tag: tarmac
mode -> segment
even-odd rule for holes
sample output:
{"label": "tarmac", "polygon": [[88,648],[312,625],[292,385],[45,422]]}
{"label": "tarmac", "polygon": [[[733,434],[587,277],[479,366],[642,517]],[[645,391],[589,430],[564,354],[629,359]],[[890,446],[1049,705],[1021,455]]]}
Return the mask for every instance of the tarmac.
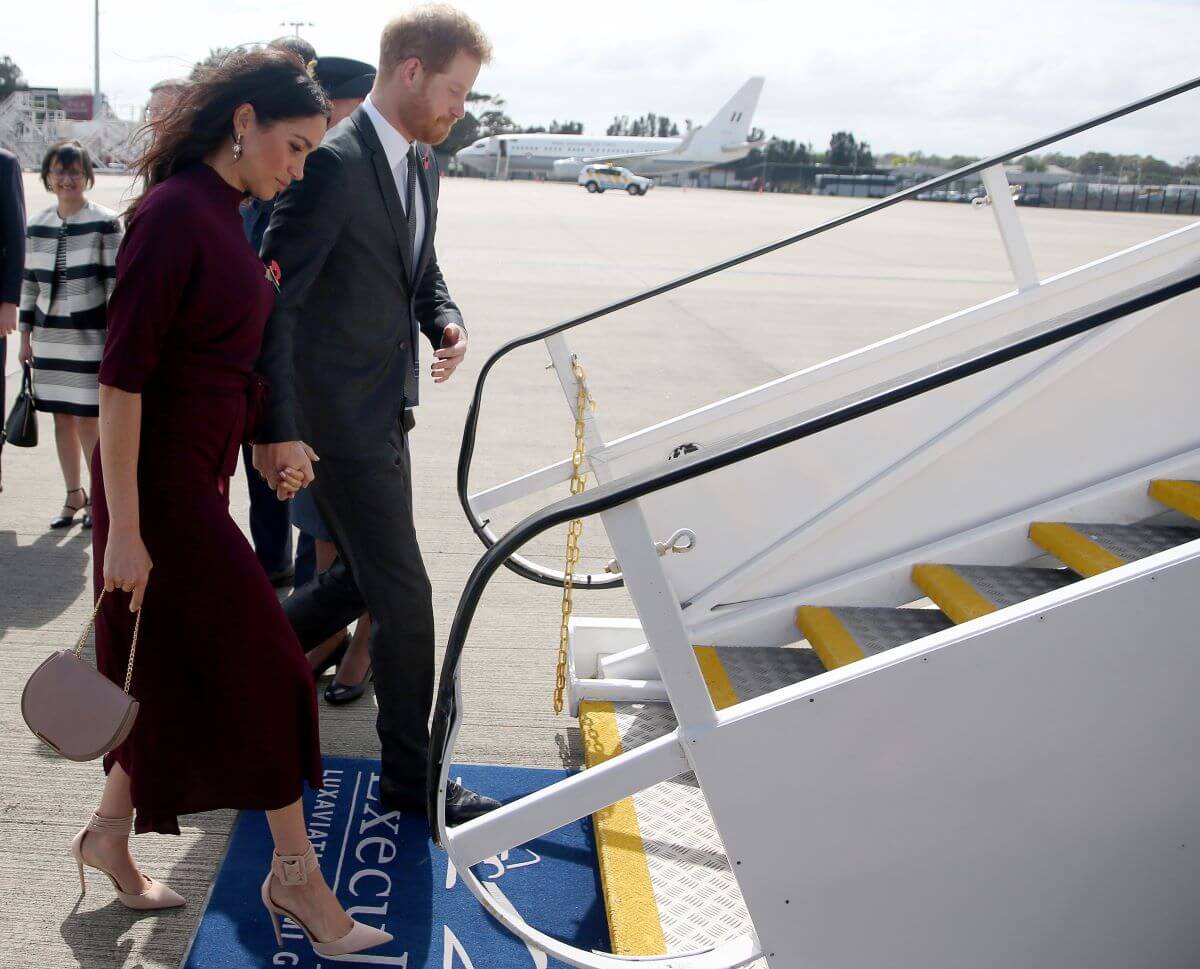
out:
{"label": "tarmac", "polygon": [[[613,193],[593,197],[572,184],[443,180],[437,241],[439,261],[471,334],[467,360],[447,385],[426,384],[412,440],[416,515],[424,555],[433,585],[440,651],[462,587],[482,548],[465,522],[453,485],[463,422],[480,366],[504,342],[860,207],[866,200],[661,188],[639,198]],[[954,203],[911,202],[590,324],[566,337],[587,371],[603,436],[615,438],[1006,292],[1014,287],[990,210]],[[4,766],[0,808],[0,969],[156,969],[179,966],[235,818],[231,810],[187,817],[181,838],[139,837],[134,846],[141,866],[189,898],[186,909],[143,916],[124,909],[96,873],[82,899],[66,847],[97,802],[102,776],[98,764],[69,764],[35,741],[21,720],[18,697],[27,677],[50,652],[73,645],[90,612],[91,533],[48,531],[64,492],[48,419],[42,417],[38,449],[5,448],[0,513],[0,746]],[[582,761],[576,722],[551,710],[560,595],[501,570],[490,586],[475,619],[464,664],[465,723],[456,754],[459,761],[533,766],[576,766]],[[471,484],[476,491],[569,456],[574,424],[543,349],[535,345],[507,357],[488,380]],[[1190,218],[1023,208],[1021,215],[1042,278],[1180,228]],[[323,749],[328,755],[377,756],[373,695],[345,708],[321,704]],[[597,616],[634,616],[624,591],[576,593],[576,613]],[[595,570],[610,558],[598,522],[586,523],[582,541],[584,567]],[[131,180],[101,174],[90,198],[118,209]],[[534,541],[525,553],[561,568],[563,534]],[[566,490],[565,486],[493,518],[497,531]],[[24,183],[31,215],[54,202],[32,174]],[[240,472],[233,485],[233,514],[246,529],[245,479]],[[8,403],[17,392],[16,339],[8,347]]]}

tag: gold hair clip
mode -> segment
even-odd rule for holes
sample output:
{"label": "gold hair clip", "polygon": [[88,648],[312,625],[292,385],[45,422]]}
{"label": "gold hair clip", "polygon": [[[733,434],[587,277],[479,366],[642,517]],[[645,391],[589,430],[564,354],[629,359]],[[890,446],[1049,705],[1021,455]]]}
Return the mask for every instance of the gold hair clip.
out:
{"label": "gold hair clip", "polygon": [[311,80],[317,80],[316,75],[317,59],[312,59],[306,65],[306,71]]}

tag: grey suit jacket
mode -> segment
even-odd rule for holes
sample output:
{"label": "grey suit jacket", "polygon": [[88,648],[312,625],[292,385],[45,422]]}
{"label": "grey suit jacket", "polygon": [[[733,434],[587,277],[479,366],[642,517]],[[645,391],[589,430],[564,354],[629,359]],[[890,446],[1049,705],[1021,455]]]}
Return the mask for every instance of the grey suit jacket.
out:
{"label": "grey suit jacket", "polygon": [[[304,178],[279,195],[263,244],[264,263],[278,262],[281,272],[280,292],[266,330],[257,369],[270,385],[270,395],[256,439],[264,443],[304,439],[323,458],[366,459],[386,454],[387,443],[406,406],[416,404],[418,391],[418,329],[438,348],[446,325],[463,323],[438,267],[434,244],[440,174],[431,148],[418,144],[418,178],[426,204],[426,229],[420,254],[411,253],[403,206],[382,146],[366,112],[361,107],[329,133],[305,163]],[[408,282],[415,258],[414,285]]]}

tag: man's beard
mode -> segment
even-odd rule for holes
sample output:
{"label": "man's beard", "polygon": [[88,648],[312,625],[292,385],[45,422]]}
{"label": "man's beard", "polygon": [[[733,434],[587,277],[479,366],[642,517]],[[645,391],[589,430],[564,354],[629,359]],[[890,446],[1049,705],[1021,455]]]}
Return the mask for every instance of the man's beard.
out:
{"label": "man's beard", "polygon": [[431,145],[438,145],[447,138],[456,119],[452,116],[436,116],[428,99],[422,92],[414,96],[401,112],[401,119],[406,130],[419,142]]}

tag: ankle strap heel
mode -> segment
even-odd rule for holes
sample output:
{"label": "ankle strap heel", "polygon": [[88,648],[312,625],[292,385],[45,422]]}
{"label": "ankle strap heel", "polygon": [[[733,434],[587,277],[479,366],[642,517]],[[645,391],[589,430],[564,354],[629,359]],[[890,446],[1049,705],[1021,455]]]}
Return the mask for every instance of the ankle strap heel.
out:
{"label": "ankle strap heel", "polygon": [[307,884],[309,874],[318,869],[318,862],[311,843],[306,852],[295,855],[281,855],[274,852],[271,865],[271,873],[280,884],[290,886]]}
{"label": "ankle strap heel", "polygon": [[117,835],[129,835],[132,831],[134,818],[132,814],[125,818],[107,818],[94,813],[87,825],[87,830]]}

